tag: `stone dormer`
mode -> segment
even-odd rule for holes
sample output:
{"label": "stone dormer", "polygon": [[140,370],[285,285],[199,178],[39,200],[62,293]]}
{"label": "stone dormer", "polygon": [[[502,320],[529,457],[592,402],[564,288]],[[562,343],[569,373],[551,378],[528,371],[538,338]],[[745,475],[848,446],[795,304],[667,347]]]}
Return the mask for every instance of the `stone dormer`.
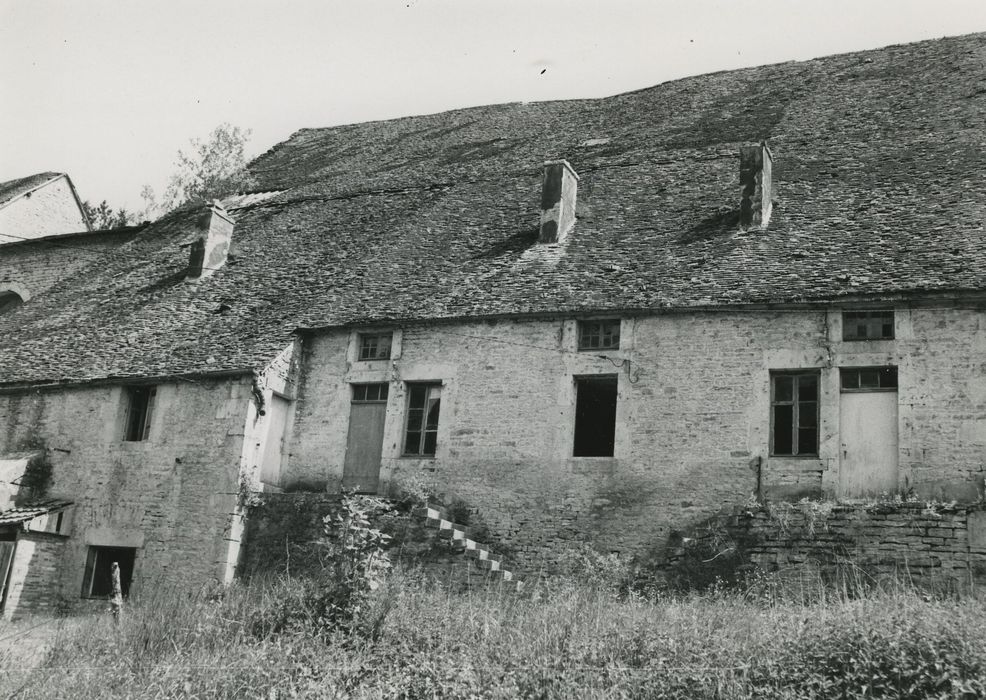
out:
{"label": "stone dormer", "polygon": [[228,256],[234,225],[234,221],[217,201],[204,207],[196,223],[200,235],[191,244],[187,278],[191,280],[209,277],[226,263]]}
{"label": "stone dormer", "polygon": [[739,225],[742,230],[757,229],[765,229],[768,225],[772,209],[772,154],[764,141],[758,145],[740,147],[740,171],[741,195]]}
{"label": "stone dormer", "polygon": [[540,227],[538,243],[562,243],[574,224],[576,217],[576,199],[579,177],[569,163],[565,160],[545,161],[542,189]]}

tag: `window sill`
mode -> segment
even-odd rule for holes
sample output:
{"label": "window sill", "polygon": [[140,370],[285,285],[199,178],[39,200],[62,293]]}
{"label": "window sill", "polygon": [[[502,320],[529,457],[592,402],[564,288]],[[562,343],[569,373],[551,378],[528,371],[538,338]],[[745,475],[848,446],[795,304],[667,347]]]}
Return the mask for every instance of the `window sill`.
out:
{"label": "window sill", "polygon": [[772,454],[768,455],[768,459],[774,459],[807,460],[818,460],[820,459],[819,455],[815,454],[807,455],[781,455]]}

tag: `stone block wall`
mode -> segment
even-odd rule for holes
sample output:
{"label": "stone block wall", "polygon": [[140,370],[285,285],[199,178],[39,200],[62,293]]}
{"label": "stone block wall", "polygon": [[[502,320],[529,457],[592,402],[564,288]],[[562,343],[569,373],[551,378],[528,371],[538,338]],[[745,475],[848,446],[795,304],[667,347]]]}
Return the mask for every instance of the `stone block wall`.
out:
{"label": "stone block wall", "polygon": [[806,567],[821,572],[824,577],[851,576],[866,584],[886,578],[908,581],[924,586],[966,589],[986,581],[986,507],[982,503],[966,506],[918,502],[859,504],[805,501],[795,504],[784,503],[754,508],[736,508],[732,514],[715,518],[711,527],[704,527],[682,547],[670,552],[669,566],[674,567],[686,555],[687,550],[715,540],[738,546],[745,561],[762,570],[793,572]]}
{"label": "stone block wall", "polygon": [[[899,367],[899,489],[972,500],[982,488],[986,386],[982,386],[986,317],[980,309],[945,305],[941,308],[897,308],[895,340],[843,342],[840,310],[724,310],[623,318],[619,351],[577,352],[577,323],[572,317],[395,326],[395,350],[390,361],[357,361],[352,352],[358,328],[328,331],[305,338],[295,422],[283,483],[338,489],[345,459],[352,382],[389,383],[380,493],[391,496],[405,484],[428,487],[445,501],[461,500],[476,508],[521,568],[551,567],[566,542],[591,541],[600,551],[631,554],[666,540],[671,531],[708,518],[726,505],[745,502],[759,485],[764,496],[788,500],[836,493],[840,483],[839,368],[892,365]],[[769,455],[771,370],[816,369],[820,377],[819,456],[789,459]],[[576,376],[617,375],[618,399],[614,456],[590,458],[572,456]],[[407,382],[442,382],[437,454],[432,459],[402,456]]]}
{"label": "stone block wall", "polygon": [[85,220],[80,206],[67,179],[63,176],[53,180],[26,195],[15,200],[0,210],[0,243],[10,240],[3,235],[9,234],[24,238],[32,238],[56,234],[73,233],[87,230]]}
{"label": "stone block wall", "polygon": [[[44,450],[53,467],[49,497],[74,501],[72,528],[57,555],[51,552],[29,566],[24,579],[25,590],[54,575],[55,590],[69,602],[80,600],[88,546],[124,546],[137,548],[132,592],[178,583],[195,585],[228,580],[236,563],[240,537],[236,531],[244,437],[251,425],[248,419],[253,402],[251,377],[159,384],[152,408],[149,439],[132,442],[122,440],[127,405],[124,386],[100,385],[0,395],[0,455],[30,448]],[[58,559],[53,573],[49,564],[52,556]],[[18,558],[24,541],[18,542]]]}
{"label": "stone block wall", "polygon": [[54,615],[62,610],[62,592],[60,588],[60,567],[67,540],[61,536],[35,532],[20,532],[18,537],[9,577],[9,583],[4,606],[4,617],[22,616],[27,613]]}
{"label": "stone block wall", "polygon": [[4,243],[0,236],[0,291],[13,291],[26,301],[39,295],[78,270],[98,261],[101,254],[109,252],[129,241],[138,234],[138,229],[130,228],[90,233],[39,240]]}

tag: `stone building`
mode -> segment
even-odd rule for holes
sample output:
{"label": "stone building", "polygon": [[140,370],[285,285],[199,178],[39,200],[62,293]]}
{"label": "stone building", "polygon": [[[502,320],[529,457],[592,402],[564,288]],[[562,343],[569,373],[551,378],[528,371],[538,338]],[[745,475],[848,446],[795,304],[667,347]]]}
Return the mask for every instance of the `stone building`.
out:
{"label": "stone building", "polygon": [[0,243],[90,230],[90,225],[71,179],[64,173],[47,172],[0,183]]}
{"label": "stone building", "polygon": [[[250,164],[259,189],[212,206],[187,206],[136,232],[30,301],[0,316],[0,470],[15,505],[8,512],[8,601],[98,599],[111,556],[123,561],[133,590],[170,581],[230,580],[242,545],[243,496],[248,491],[357,488],[390,496],[408,482],[475,509],[521,568],[550,564],[565,543],[588,541],[605,552],[659,548],[671,532],[752,497],[783,499],[828,495],[847,499],[902,492],[969,502],[982,498],[986,436],[986,282],[983,58],[986,35],[969,36],[691,78],[599,100],[504,105],[298,132]],[[66,513],[58,530],[31,522],[57,511]]]}

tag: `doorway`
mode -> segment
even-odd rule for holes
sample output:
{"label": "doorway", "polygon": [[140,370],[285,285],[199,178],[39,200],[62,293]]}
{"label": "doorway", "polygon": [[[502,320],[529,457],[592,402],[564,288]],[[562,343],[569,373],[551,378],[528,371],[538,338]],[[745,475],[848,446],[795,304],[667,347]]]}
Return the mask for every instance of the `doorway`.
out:
{"label": "doorway", "polygon": [[354,489],[362,493],[375,493],[378,489],[388,394],[388,386],[385,382],[372,384],[353,384],[349,427],[344,465],[342,485],[344,489]]}
{"label": "doorway", "polygon": [[840,373],[840,436],[841,442],[839,484],[841,497],[859,497],[896,492],[898,488],[898,387],[896,367],[868,367],[864,368],[841,368]]}

